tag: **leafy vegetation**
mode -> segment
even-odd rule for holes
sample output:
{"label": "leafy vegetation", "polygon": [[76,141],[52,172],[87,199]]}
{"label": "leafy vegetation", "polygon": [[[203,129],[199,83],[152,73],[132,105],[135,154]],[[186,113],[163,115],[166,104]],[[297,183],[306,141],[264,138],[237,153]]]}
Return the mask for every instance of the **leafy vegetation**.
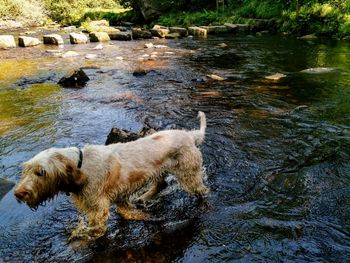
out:
{"label": "leafy vegetation", "polygon": [[170,12],[161,16],[156,22],[157,23],[169,26],[176,25],[182,25],[186,26],[195,25],[221,24],[226,22],[231,23],[241,22],[250,23],[254,23],[254,19],[275,19],[273,24],[279,31],[288,33],[299,34],[316,33],[320,35],[332,35],[345,36],[350,35],[350,0],[317,1],[287,0],[279,0],[275,1],[269,0],[260,1],[256,0],[244,0],[236,1],[230,0],[224,10],[213,10],[209,11],[205,9],[198,11],[194,11]]}
{"label": "leafy vegetation", "polygon": [[46,11],[43,4],[40,0],[0,0],[0,18],[5,19],[15,19],[35,24],[39,23],[45,19],[46,15]]}
{"label": "leafy vegetation", "polygon": [[[240,22],[254,24],[255,19],[273,19],[273,26],[281,32],[299,34],[316,33],[320,35],[337,35],[342,37],[350,35],[350,0],[226,0],[224,9],[216,10],[216,2],[208,0],[148,0],[148,4],[155,6],[162,11],[161,16],[147,22],[152,24],[157,23],[169,26],[182,26],[232,23]],[[96,1],[78,0],[0,0],[0,19],[12,19],[36,22],[45,20],[45,17],[63,24],[79,24],[88,19],[107,19],[112,26],[123,21],[142,22],[141,10],[145,0],[102,0]]]}

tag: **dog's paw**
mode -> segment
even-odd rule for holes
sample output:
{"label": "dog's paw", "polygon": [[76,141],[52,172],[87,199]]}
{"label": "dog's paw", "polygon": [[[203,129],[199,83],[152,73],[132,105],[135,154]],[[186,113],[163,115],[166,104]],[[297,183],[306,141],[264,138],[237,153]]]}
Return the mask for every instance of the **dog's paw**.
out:
{"label": "dog's paw", "polygon": [[140,210],[127,208],[122,207],[118,207],[117,210],[117,211],[123,219],[130,220],[148,220],[151,218],[150,215]]}

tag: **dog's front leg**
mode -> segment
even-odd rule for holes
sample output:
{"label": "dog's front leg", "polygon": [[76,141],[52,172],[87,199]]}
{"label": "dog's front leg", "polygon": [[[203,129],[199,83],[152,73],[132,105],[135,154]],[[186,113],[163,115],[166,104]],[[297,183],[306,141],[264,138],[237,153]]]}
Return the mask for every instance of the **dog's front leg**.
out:
{"label": "dog's front leg", "polygon": [[110,214],[109,209],[110,211],[109,203],[107,207],[107,205],[100,206],[96,211],[88,213],[89,224],[88,229],[88,233],[91,238],[96,238],[100,237],[104,235],[107,229],[107,221],[109,217]]}
{"label": "dog's front leg", "polygon": [[88,219],[88,225],[86,225],[84,221],[80,220],[78,227],[73,231],[70,238],[69,237],[69,242],[75,239],[80,239],[93,240],[104,235],[107,229],[107,221],[109,217],[109,210],[110,208],[109,201],[105,200],[100,200],[100,202],[92,208],[89,208],[86,212]]}

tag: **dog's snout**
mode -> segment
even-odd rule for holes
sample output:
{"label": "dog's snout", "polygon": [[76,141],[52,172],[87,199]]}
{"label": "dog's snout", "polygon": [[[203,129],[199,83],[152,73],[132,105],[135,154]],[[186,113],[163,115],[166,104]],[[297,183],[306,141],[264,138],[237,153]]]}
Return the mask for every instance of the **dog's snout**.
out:
{"label": "dog's snout", "polygon": [[29,193],[29,191],[23,188],[19,188],[21,189],[16,189],[14,194],[17,199],[19,200],[23,200]]}

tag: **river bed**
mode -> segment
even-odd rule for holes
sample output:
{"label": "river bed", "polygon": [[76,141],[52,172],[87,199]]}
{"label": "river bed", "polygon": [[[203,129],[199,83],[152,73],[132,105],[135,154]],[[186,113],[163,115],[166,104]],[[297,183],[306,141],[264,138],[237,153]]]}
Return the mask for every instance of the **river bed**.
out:
{"label": "river bed", "polygon": [[[293,262],[346,262],[350,255],[350,107],[349,42],[328,40],[303,41],[288,37],[264,35],[237,35],[233,36],[211,36],[207,39],[158,40],[122,42],[112,41],[101,50],[92,50],[95,44],[69,46],[66,36],[63,52],[73,50],[81,54],[73,58],[55,57],[50,50],[59,48],[50,46],[0,51],[0,178],[15,183],[19,180],[22,163],[48,147],[82,146],[86,144],[104,144],[112,126],[138,132],[145,123],[160,129],[193,129],[198,127],[197,113],[200,109],[207,114],[208,126],[205,143],[201,147],[207,174],[206,183],[211,189],[207,206],[200,206],[194,198],[186,195],[171,176],[167,179],[168,185],[146,209],[154,221],[124,221],[113,211],[108,224],[108,232],[106,236],[87,246],[77,247],[67,243],[69,234],[77,223],[78,215],[68,197],[61,195],[35,212],[15,201],[12,190],[0,198],[0,262],[59,262],[63,261],[86,262]],[[64,89],[55,83],[67,72],[83,66],[90,80],[84,89]],[[332,67],[340,70],[324,74],[307,74],[299,71],[315,67]],[[280,82],[265,80],[266,76],[277,72],[286,74],[287,78]],[[167,46],[160,48],[143,48],[146,42]],[[206,74],[215,74],[226,79],[218,81],[207,78]],[[98,57],[92,61],[83,57],[91,52]],[[133,71],[146,70],[146,75],[134,76]],[[224,42],[226,47],[217,46]]]}

